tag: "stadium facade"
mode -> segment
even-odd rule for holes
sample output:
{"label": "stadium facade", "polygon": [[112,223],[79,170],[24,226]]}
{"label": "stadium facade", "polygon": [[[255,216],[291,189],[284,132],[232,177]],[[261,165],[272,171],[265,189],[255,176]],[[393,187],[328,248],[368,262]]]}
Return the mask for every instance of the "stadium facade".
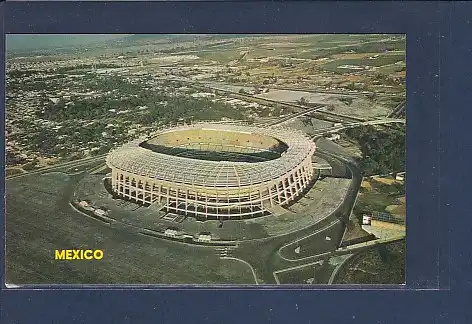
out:
{"label": "stadium facade", "polygon": [[272,207],[288,204],[300,195],[311,185],[314,174],[312,163],[312,157],[315,151],[315,143],[307,137],[302,132],[280,128],[260,128],[248,125],[221,123],[201,123],[163,129],[146,139],[134,140],[110,152],[107,158],[107,164],[111,169],[111,188],[116,196],[145,204],[156,204],[169,212],[193,216],[199,219],[207,219],[250,218],[268,214]]}

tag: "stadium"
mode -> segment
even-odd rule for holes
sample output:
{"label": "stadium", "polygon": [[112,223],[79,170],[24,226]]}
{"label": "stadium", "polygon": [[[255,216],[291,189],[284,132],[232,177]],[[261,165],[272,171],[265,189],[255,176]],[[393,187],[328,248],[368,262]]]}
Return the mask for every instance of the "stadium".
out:
{"label": "stadium", "polygon": [[136,139],[110,152],[107,157],[106,162],[111,171],[111,190],[115,196],[147,205],[154,204],[168,212],[192,216],[198,219],[240,219],[251,218],[270,214],[272,209],[288,204],[296,199],[311,186],[314,176],[312,157],[315,151],[315,143],[301,132],[278,127],[264,128],[241,124],[223,123],[200,123],[162,129],[146,139]]}

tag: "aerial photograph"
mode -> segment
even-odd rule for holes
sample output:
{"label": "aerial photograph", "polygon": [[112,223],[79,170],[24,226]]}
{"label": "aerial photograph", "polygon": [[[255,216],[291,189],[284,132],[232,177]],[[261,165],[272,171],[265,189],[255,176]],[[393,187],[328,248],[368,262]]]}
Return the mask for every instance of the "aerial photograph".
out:
{"label": "aerial photograph", "polygon": [[400,34],[72,34],[10,34],[6,36],[5,117],[5,283],[8,288],[59,285],[233,286],[310,287],[333,285],[404,285],[406,260],[406,144],[406,35]]}

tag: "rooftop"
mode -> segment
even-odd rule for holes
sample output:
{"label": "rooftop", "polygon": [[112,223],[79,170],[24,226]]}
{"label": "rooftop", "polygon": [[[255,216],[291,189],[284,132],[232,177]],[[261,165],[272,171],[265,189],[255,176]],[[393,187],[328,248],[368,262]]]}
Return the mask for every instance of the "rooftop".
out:
{"label": "rooftop", "polygon": [[[301,132],[291,129],[286,129],[281,127],[263,128],[233,123],[199,123],[191,125],[178,126],[171,129],[163,129],[147,139],[139,139],[132,141],[109,153],[106,161],[109,166],[136,174],[157,179],[206,187],[240,187],[269,181],[277,178],[292,170],[314,152],[316,144]],[[276,139],[286,144],[287,148],[278,158],[253,163],[229,161],[218,161],[206,160],[157,152],[140,146],[144,142],[160,136],[168,132],[196,130],[203,130],[228,131],[232,133],[251,134],[257,138],[269,138]]]}

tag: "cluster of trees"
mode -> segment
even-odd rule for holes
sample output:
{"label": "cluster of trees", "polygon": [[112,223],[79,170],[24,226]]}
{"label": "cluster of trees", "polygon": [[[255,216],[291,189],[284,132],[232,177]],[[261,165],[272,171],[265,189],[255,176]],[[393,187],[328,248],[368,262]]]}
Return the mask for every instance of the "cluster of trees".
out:
{"label": "cluster of trees", "polygon": [[375,73],[373,77],[374,79],[375,80],[380,82],[383,84],[393,86],[404,84],[405,79],[404,78],[404,77],[397,78],[393,78],[389,75],[381,73]]}
{"label": "cluster of trees", "polygon": [[351,97],[341,97],[343,98],[339,98],[339,100],[347,105],[351,105],[353,101],[353,98]]}
{"label": "cluster of trees", "polygon": [[173,48],[161,49],[157,51],[160,53],[167,54],[171,54],[180,52],[185,50],[189,48],[187,48],[183,46],[182,46],[171,47]]}
{"label": "cluster of trees", "polygon": [[159,99],[159,93],[151,93],[143,90],[142,86],[128,82],[118,77],[110,77],[99,80],[93,80],[83,79],[83,86],[92,90],[109,91],[116,89],[119,94],[124,96],[137,93],[138,97],[133,96],[120,99],[106,96],[95,98],[73,100],[73,104],[66,105],[66,100],[59,100],[57,103],[47,102],[44,107],[44,111],[37,111],[37,117],[55,121],[65,121],[71,119],[100,119],[115,114],[109,111],[110,109],[121,110],[134,108],[144,102],[148,102],[154,100],[163,100],[168,97],[163,95]]}
{"label": "cluster of trees", "polygon": [[[108,97],[103,97],[88,99],[83,99],[76,101],[72,104],[68,105],[62,100],[56,103],[48,102],[43,112],[38,112],[38,117],[56,121],[66,121],[72,119],[85,119],[90,120],[96,119],[111,118],[117,120],[127,120],[136,122],[145,125],[149,125],[155,122],[164,123],[174,122],[180,119],[196,120],[203,119],[219,120],[224,117],[234,119],[245,119],[245,109],[239,109],[227,104],[218,102],[213,102],[205,98],[179,97],[171,97],[164,93],[154,92],[140,91],[136,97],[132,96],[124,99],[116,99]],[[129,113],[120,115],[115,114],[121,110],[128,110],[133,111],[133,115]],[[146,106],[145,110],[137,110],[137,106]],[[167,102],[163,105],[159,102]]]}
{"label": "cluster of trees", "polygon": [[[59,153],[57,145],[61,143],[61,140],[59,140],[58,135],[55,131],[47,128],[43,128],[38,131],[32,134],[31,134],[29,142],[30,146],[30,149],[41,154],[46,156]],[[71,128],[71,131],[74,131],[76,129]]]}
{"label": "cluster of trees", "polygon": [[297,99],[297,104],[302,105],[307,105],[309,102],[309,100],[304,97],[301,97],[298,101]]}
{"label": "cluster of trees", "polygon": [[171,98],[167,98],[165,106],[161,105],[148,105],[149,109],[140,114],[135,116],[137,122],[144,125],[149,125],[156,122],[164,124],[175,122],[183,118],[187,123],[195,120],[221,120],[222,118],[239,119],[244,119],[245,117],[244,110],[239,109],[227,104],[219,102],[213,102],[205,98],[173,97]]}
{"label": "cluster of trees", "polygon": [[105,76],[107,77],[85,79],[82,82],[84,88],[89,88],[93,90],[104,91],[118,90],[121,95],[132,94],[137,94],[140,92],[144,92],[142,84],[132,83],[127,81],[120,77],[116,76]]}
{"label": "cluster of trees", "polygon": [[327,107],[327,111],[334,111],[335,110],[335,106],[333,104],[329,104]]}
{"label": "cluster of trees", "polygon": [[[169,97],[165,95],[156,93],[147,93],[147,96],[140,96],[124,100],[111,100],[104,97],[76,102],[74,105],[64,105],[63,101],[55,104],[49,103],[41,117],[52,120],[66,122],[71,119],[98,120],[94,125],[81,128],[79,132],[75,127],[65,125],[59,133],[46,128],[42,129],[32,138],[31,143],[33,149],[42,154],[56,154],[67,157],[69,153],[67,147],[73,147],[79,144],[100,140],[100,151],[94,151],[98,154],[110,149],[103,145],[107,141],[125,141],[127,136],[123,129],[126,125],[139,124],[146,126],[156,123],[161,124],[167,124],[181,121],[190,122],[196,120],[220,120],[224,117],[232,119],[245,119],[244,109],[240,109],[224,103],[213,102],[205,98],[177,97]],[[107,110],[112,107],[118,111],[127,108],[136,107],[136,105],[147,105],[147,110],[134,110],[128,113],[117,115]],[[106,128],[107,123],[113,123],[119,127]],[[67,138],[59,140],[58,134],[67,135]],[[107,132],[107,137],[103,138],[102,132]],[[167,104],[159,104],[164,98]],[[65,149],[58,149],[61,145],[66,147]]]}
{"label": "cluster of trees", "polygon": [[272,76],[263,80],[262,84],[266,85],[270,84],[274,84],[277,83],[278,79],[276,76]]}
{"label": "cluster of trees", "polygon": [[40,71],[34,70],[11,70],[6,73],[6,77],[9,79],[24,77],[27,77],[36,74],[40,73]]}
{"label": "cluster of trees", "polygon": [[55,68],[55,72],[58,73],[65,73],[71,71],[87,69],[92,69],[93,67],[98,68],[116,68],[120,67],[119,65],[99,62],[100,63],[94,64],[82,64],[74,66],[62,67]]}
{"label": "cluster of trees", "polygon": [[[116,89],[121,98],[114,96],[104,96],[93,98],[72,98],[55,102],[44,100],[43,110],[36,113],[37,117],[62,123],[64,127],[58,132],[46,128],[37,132],[31,142],[34,149],[42,154],[67,154],[67,149],[57,149],[61,146],[73,147],[77,144],[100,140],[99,147],[103,147],[108,140],[119,141],[126,140],[127,133],[122,131],[135,123],[147,126],[154,124],[166,124],[184,120],[188,122],[196,120],[220,120],[224,118],[241,120],[246,119],[252,108],[242,107],[237,107],[221,102],[214,102],[206,98],[194,98],[190,96],[173,96],[167,90],[155,91],[147,91],[139,84],[133,84],[117,77],[110,77],[100,82],[94,79],[84,78],[84,87],[89,89],[105,91]],[[67,123],[71,120],[93,120],[98,121],[90,127],[82,128],[78,131],[72,126],[75,122]],[[110,123],[117,125],[117,127],[104,128]],[[67,135],[67,137],[59,140],[57,135]],[[101,132],[107,132],[105,139]],[[118,112],[128,110],[128,112],[118,114]],[[172,84],[172,88],[179,85]]]}
{"label": "cluster of trees", "polygon": [[63,77],[61,77],[52,79],[48,77],[36,77],[25,80],[20,80],[24,77],[29,77],[37,74],[41,72],[35,71],[12,71],[7,74],[8,83],[7,90],[10,93],[15,93],[19,91],[42,91],[40,90],[52,91],[57,90],[59,83],[63,82]]}
{"label": "cluster of trees", "polygon": [[[37,77],[28,80],[24,80],[20,83],[20,78],[28,77],[39,74],[44,72],[32,70],[28,71],[13,70],[7,73],[7,77],[9,80],[8,91],[15,91],[19,90],[28,91],[39,91],[41,90],[54,91],[60,88],[64,85],[64,78],[68,76],[68,72],[79,69],[91,69],[92,65],[83,64],[72,67],[63,67],[55,68],[54,71],[47,71],[53,74],[47,76]],[[93,87],[107,91],[117,88],[121,90],[135,90],[129,82],[124,81],[118,77],[115,76],[104,78],[99,81],[91,82],[93,76],[85,75],[81,80],[84,87],[87,86]],[[99,63],[95,64],[96,68],[113,68],[119,66],[111,64]]]}
{"label": "cluster of trees", "polygon": [[34,170],[38,166],[39,162],[37,158],[34,159],[34,160],[23,165],[22,168],[27,171]]}
{"label": "cluster of trees", "polygon": [[44,111],[38,111],[37,113],[38,117],[54,121],[66,121],[72,119],[97,119],[111,114],[107,109],[112,109],[111,107],[121,108],[120,102],[119,100],[107,99],[102,97],[88,100],[84,99],[75,101],[74,104],[66,105],[66,101],[61,100],[56,103],[49,102],[44,108]]}
{"label": "cluster of trees", "polygon": [[10,151],[6,151],[5,155],[5,159],[6,165],[13,165],[25,163],[26,161],[25,159],[18,155],[18,153]]}
{"label": "cluster of trees", "polygon": [[[57,155],[61,157],[68,157],[73,153],[78,145],[84,148],[88,146],[87,142],[101,142],[95,146],[101,147],[99,151],[94,151],[95,154],[107,153],[111,147],[111,143],[105,143],[108,141],[117,141],[124,140],[126,135],[122,133],[119,129],[106,129],[106,122],[100,121],[88,127],[80,127],[80,131],[72,126],[74,124],[67,125],[58,132],[51,129],[45,128],[41,129],[31,137],[30,143],[33,150],[43,155]],[[105,131],[110,134],[110,138],[103,139],[102,134]],[[67,138],[60,138],[59,135],[67,135]]]}
{"label": "cluster of trees", "polygon": [[360,127],[348,129],[344,131],[347,136],[357,141],[361,147],[362,157],[360,164],[362,170],[365,175],[385,174],[393,172],[405,171],[405,132],[403,128],[390,127],[383,130],[379,130],[371,126],[364,127]]}

